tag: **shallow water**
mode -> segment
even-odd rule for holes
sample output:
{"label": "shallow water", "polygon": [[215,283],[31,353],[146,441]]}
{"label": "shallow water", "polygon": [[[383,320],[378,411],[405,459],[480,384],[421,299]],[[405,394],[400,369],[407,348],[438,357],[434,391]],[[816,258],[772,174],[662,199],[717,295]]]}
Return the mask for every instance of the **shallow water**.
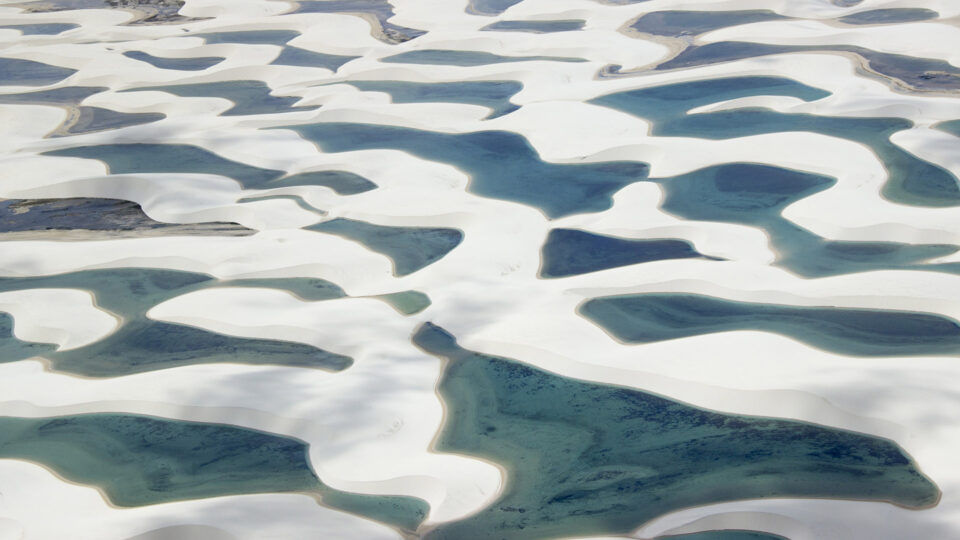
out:
{"label": "shallow water", "polygon": [[313,110],[317,107],[303,107],[294,105],[301,99],[297,97],[273,96],[273,90],[262,81],[248,80],[233,81],[162,86],[150,86],[132,89],[126,91],[155,91],[166,92],[181,97],[213,97],[225,99],[232,102],[234,106],[220,114],[224,116],[234,116],[258,114],[268,114],[300,110]]}
{"label": "shallow water", "polygon": [[211,152],[195,146],[172,144],[139,144],[135,143],[85,146],[49,151],[45,155],[97,159],[105,162],[112,174],[139,173],[157,173],[161,172],[215,174],[226,176],[238,181],[247,188],[260,187],[271,180],[275,180],[284,174],[280,171],[260,168],[225,159]]}
{"label": "shallow water", "polygon": [[630,239],[594,234],[572,229],[552,229],[543,246],[541,254],[542,262],[540,272],[541,277],[550,278],[565,277],[634,264],[662,260],[702,257],[691,244],[685,241],[673,239]]}
{"label": "shallow water", "polygon": [[343,218],[339,218],[307,227],[308,230],[338,235],[360,243],[372,250],[384,254],[393,261],[395,275],[404,276],[416,272],[440,259],[459,245],[463,239],[462,232],[455,229],[437,228],[384,226]]}
{"label": "shallow water", "polygon": [[938,13],[932,10],[921,8],[890,8],[888,9],[878,9],[860,12],[839,18],[838,21],[849,24],[859,25],[862,24],[887,24],[913,22],[934,19],[938,17]]}
{"label": "shallow water", "polygon": [[279,65],[309,67],[319,67],[337,71],[341,66],[358,57],[320,53],[296,47],[289,46],[284,48],[280,55],[271,63],[274,65]]}
{"label": "shallow water", "polygon": [[380,62],[391,63],[399,63],[458,66],[469,67],[501,63],[536,61],[571,62],[586,62],[587,60],[580,58],[549,56],[507,56],[484,52],[430,49],[428,50],[414,50],[383,58]]}
{"label": "shallow water", "polygon": [[580,313],[621,340],[632,343],[647,343],[730,330],[760,330],[778,333],[836,353],[864,356],[960,355],[960,324],[951,319],[933,314],[901,311],[842,308],[825,306],[808,307],[742,302],[700,295],[673,293],[647,293],[596,298],[587,301],[579,309]]}
{"label": "shallow water", "polygon": [[186,71],[198,71],[207,69],[225,60],[225,58],[219,57],[201,57],[171,58],[157,57],[141,51],[126,51],[123,56],[151,64],[155,67],[162,69],[166,69]]}
{"label": "shallow water", "polygon": [[0,57],[0,86],[43,86],[59,82],[74,74],[76,70],[28,60]]}
{"label": "shallow water", "polygon": [[524,137],[511,132],[499,131],[484,131],[458,135],[381,125],[338,123],[330,122],[305,126],[288,127],[321,146],[326,152],[342,152],[356,150],[382,148],[402,150],[425,159],[450,163],[471,175],[470,191],[478,195],[519,202],[538,208],[552,218],[583,212],[604,210],[610,207],[612,194],[624,186],[645,179],[649,167],[644,163],[623,161],[588,164],[555,164],[542,161]]}
{"label": "shallow water", "polygon": [[123,318],[122,325],[113,333],[87,346],[43,355],[55,370],[91,377],[112,377],[185,365],[219,363],[297,366],[335,371],[346,369],[353,363],[351,358],[304,344],[284,341],[242,338],[220,334],[193,327],[156,321],[146,317],[146,312],[156,305],[174,297],[215,285],[263,287],[286,289],[306,300],[314,301],[343,297],[343,291],[336,286],[322,280],[304,278],[266,279],[220,282],[204,274],[145,268],[91,270],[42,277],[22,278],[0,278],[0,291],[40,288],[74,288],[93,292],[97,305]]}
{"label": "shallow water", "polygon": [[328,187],[340,195],[353,195],[370,191],[377,188],[376,184],[361,176],[347,171],[331,170],[333,171],[320,171],[301,173],[272,180],[262,187],[269,188],[275,188],[297,186],[321,186]]}
{"label": "shallow water", "polygon": [[514,81],[478,81],[443,83],[420,83],[400,81],[351,81],[351,85],[363,91],[383,92],[390,94],[392,103],[429,103],[433,102],[454,103],[463,103],[483,106],[493,109],[487,119],[495,118],[509,113],[520,108],[509,100],[524,87],[521,83]]}
{"label": "shallow water", "polygon": [[934,504],[940,493],[898,446],[884,439],[787,420],[719,414],[644,392],[561,377],[514,360],[478,354],[459,347],[452,335],[429,323],[418,330],[413,339],[419,347],[448,361],[437,389],[446,404],[449,419],[435,444],[440,451],[464,452],[491,459],[506,468],[509,480],[502,495],[477,515],[432,529],[424,538],[547,538],[626,533],[658,515],[683,508],[739,499],[774,497],[819,497],[893,501],[908,508]]}
{"label": "shallow water", "polygon": [[689,110],[705,104],[754,95],[788,95],[809,101],[826,96],[825,92],[788,80],[763,77],[741,77],[676,84],[612,94],[595,99],[593,103],[621,110],[653,121],[652,134],[662,136],[682,136],[715,139],[725,139],[788,131],[805,131],[843,138],[870,146],[889,171],[889,177],[883,191],[884,196],[899,203],[938,207],[960,205],[960,184],[955,176],[943,168],[921,159],[890,142],[890,135],[912,127],[911,121],[895,118],[832,117],[807,114],[787,114],[766,109],[748,108],[708,113],[688,114]]}
{"label": "shallow water", "polygon": [[79,25],[66,23],[50,23],[46,24],[28,24],[6,25],[0,26],[3,29],[12,29],[21,31],[23,35],[56,35],[79,27]]}
{"label": "shallow water", "polygon": [[750,23],[784,19],[785,17],[771,11],[763,10],[751,10],[747,11],[729,11],[715,12],[693,11],[658,11],[649,13],[642,16],[630,27],[638,31],[661,36],[691,36],[722,28]]}
{"label": "shallow water", "polygon": [[781,216],[781,212],[792,203],[831,187],[836,181],[832,178],[780,168],[754,164],[728,164],[707,168],[677,177],[658,180],[665,192],[662,209],[685,219],[713,221],[742,224],[760,227],[767,233],[772,247],[778,254],[776,264],[802,276],[819,277],[882,269],[930,270],[957,273],[960,267],[954,264],[931,264],[927,260],[956,253],[960,246],[945,244],[908,244],[892,242],[861,242],[828,240],[796,225]]}
{"label": "shallow water", "polygon": [[483,27],[482,30],[497,31],[509,31],[539,33],[547,33],[566,32],[580,30],[583,28],[585,21],[581,20],[556,20],[554,21],[499,21]]}
{"label": "shallow water", "polygon": [[298,440],[235,426],[179,421],[139,415],[102,413],[48,418],[0,417],[0,458],[26,459],[44,465],[70,481],[99,487],[114,505],[132,507],[206,497],[265,492],[307,492],[322,496],[325,504],[406,529],[415,529],[426,514],[426,504],[414,498],[360,495],[330,489],[318,479],[310,466],[306,444]]}

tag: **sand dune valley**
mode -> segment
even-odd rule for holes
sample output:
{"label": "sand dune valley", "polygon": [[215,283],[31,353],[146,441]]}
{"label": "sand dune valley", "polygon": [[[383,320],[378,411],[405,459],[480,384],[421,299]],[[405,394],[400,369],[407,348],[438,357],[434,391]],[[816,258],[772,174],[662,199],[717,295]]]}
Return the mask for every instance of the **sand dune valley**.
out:
{"label": "sand dune valley", "polygon": [[930,0],[0,0],[0,540],[611,540],[954,540],[960,531],[960,1]]}

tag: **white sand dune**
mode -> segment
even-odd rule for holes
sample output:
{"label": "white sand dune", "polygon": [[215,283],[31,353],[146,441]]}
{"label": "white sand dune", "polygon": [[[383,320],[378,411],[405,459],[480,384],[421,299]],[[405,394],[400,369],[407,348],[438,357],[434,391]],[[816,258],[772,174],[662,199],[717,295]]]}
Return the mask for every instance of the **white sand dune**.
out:
{"label": "white sand dune", "polygon": [[[560,375],[636,388],[727,413],[791,418],[887,438],[902,446],[944,493],[938,506],[918,512],[876,502],[788,499],[748,500],[685,509],[637,526],[633,539],[729,528],[767,531],[795,539],[951,538],[960,535],[960,474],[953,458],[959,450],[956,356],[865,358],[829,352],[778,334],[743,329],[641,345],[621,344],[575,310],[590,297],[646,292],[680,292],[771,304],[921,311],[960,320],[960,276],[943,272],[880,270],[806,280],[775,265],[777,245],[758,227],[683,219],[662,210],[663,189],[654,183],[632,183],[613,194],[610,209],[551,220],[533,206],[475,195],[465,170],[389,148],[329,153],[286,127],[324,122],[366,123],[456,134],[498,129],[522,135],[545,163],[566,164],[627,160],[648,162],[652,179],[666,178],[725,163],[765,164],[834,177],[837,184],[786,207],[784,218],[829,240],[960,244],[960,207],[921,207],[890,201],[882,193],[890,174],[871,147],[836,136],[794,131],[723,139],[654,135],[652,122],[587,101],[614,93],[692,81],[745,76],[784,77],[831,93],[814,101],[764,95],[704,104],[689,115],[758,107],[785,113],[857,118],[904,118],[914,125],[891,136],[893,145],[959,176],[958,139],[932,126],[958,117],[960,95],[915,93],[864,75],[851,55],[827,52],[777,54],[669,71],[648,71],[687,45],[733,40],[778,45],[852,45],[883,52],[939,59],[960,67],[959,4],[950,0],[867,0],[849,8],[824,0],[659,0],[621,5],[582,0],[523,0],[493,18],[467,13],[465,0],[393,0],[390,23],[427,32],[395,45],[378,38],[368,15],[290,12],[293,2],[188,0],[179,14],[195,19],[166,24],[126,25],[133,13],[106,9],[29,13],[0,1],[2,25],[68,23],[80,26],[52,36],[0,29],[0,56],[77,70],[63,80],[38,86],[1,80],[0,95],[88,86],[105,88],[78,103],[122,113],[162,113],[158,122],[49,138],[77,108],[76,104],[0,103],[0,198],[113,197],[137,202],[151,218],[170,223],[235,222],[258,232],[248,237],[171,236],[73,241],[23,240],[0,242],[0,277],[43,276],[86,269],[148,267],[207,273],[216,277],[309,277],[330,280],[354,297],[312,303],[273,289],[219,287],[186,294],[152,307],[149,317],[230,335],[304,342],[355,359],[351,367],[339,373],[292,367],[233,364],[192,365],[114,378],[90,379],[49,372],[40,358],[0,364],[0,415],[40,417],[95,412],[124,412],[248,427],[304,440],[317,475],[332,488],[361,493],[414,496],[429,502],[428,525],[456,520],[489,506],[510,482],[499,463],[433,450],[445,414],[436,390],[442,363],[411,344],[410,335],[427,320],[449,330],[468,349],[519,360]],[[399,533],[367,519],[328,509],[302,493],[231,496],[126,509],[111,508],[93,487],[72,485],[31,462],[0,459],[0,538],[138,538],[400,538]],[[349,171],[377,183],[377,189],[347,196],[322,185],[248,189],[221,171],[116,173],[97,160],[41,155],[54,150],[120,143],[189,144],[245,165],[284,172]],[[628,238],[688,240],[702,254],[726,259],[657,261],[558,279],[539,279],[540,250],[550,229],[563,227]],[[13,315],[15,337],[70,350],[104,338],[120,323],[82,290],[49,288],[0,293],[0,309]],[[390,259],[346,238],[301,229],[337,217],[389,226],[456,228],[465,234],[462,243],[437,262],[405,277],[395,277]],[[387,93],[359,91],[350,81],[518,81],[524,87],[509,100],[520,109],[492,120],[487,106],[459,103],[394,103]],[[665,10],[737,11],[770,10],[792,19],[731,26],[699,35],[647,40],[620,30],[643,14]],[[259,80],[277,97],[296,97],[302,109],[233,116],[223,114],[236,104],[225,97],[180,97],[146,87]],[[584,62],[534,60],[469,66],[382,62],[387,56],[429,50],[582,58]],[[926,8],[940,15],[928,22],[854,26],[835,21],[844,15],[886,8]],[[584,30],[541,34],[480,30],[495,21],[585,20]],[[261,30],[300,32],[286,44],[205,43],[196,34]],[[272,64],[287,47],[355,58],[337,69]],[[122,55],[133,50],[168,59],[223,57],[224,61],[198,71],[167,70]],[[426,293],[433,304],[409,317],[370,296],[412,289]],[[243,201],[272,194],[300,196],[314,211],[284,199]],[[601,78],[599,71],[612,64],[629,76]],[[956,253],[933,262],[960,262]]]}

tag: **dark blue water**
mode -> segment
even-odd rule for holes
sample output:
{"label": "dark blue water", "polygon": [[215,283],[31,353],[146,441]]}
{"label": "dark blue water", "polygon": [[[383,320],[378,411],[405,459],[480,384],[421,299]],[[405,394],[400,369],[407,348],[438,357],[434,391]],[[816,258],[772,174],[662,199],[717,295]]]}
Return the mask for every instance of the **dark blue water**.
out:
{"label": "dark blue water", "polygon": [[495,16],[500,14],[513,5],[517,4],[522,0],[469,0],[466,11],[469,13],[486,16]]}
{"label": "dark blue water", "polygon": [[545,56],[505,56],[479,51],[468,51],[426,49],[410,51],[383,58],[379,61],[389,63],[400,63],[434,65],[468,66],[468,67],[503,63],[533,61],[575,62],[586,62],[586,59],[580,58]]}
{"label": "dark blue water", "polygon": [[188,71],[198,71],[207,69],[223,61],[226,58],[218,57],[167,58],[154,56],[141,51],[127,51],[122,54],[127,57],[147,63],[161,69]]}
{"label": "dark blue water", "polygon": [[129,414],[100,413],[46,418],[0,417],[0,458],[23,459],[42,464],[70,482],[99,487],[113,505],[131,507],[202,498],[253,493],[296,492],[317,493],[325,505],[386,523],[407,531],[415,530],[425,517],[428,507],[423,501],[409,497],[360,495],[332,489],[318,480],[309,463],[307,444],[299,440],[269,433],[230,425],[191,422]]}
{"label": "dark blue water", "polygon": [[937,502],[940,492],[899,446],[885,439],[795,421],[717,413],[633,389],[566,378],[514,360],[478,354],[459,347],[451,335],[428,322],[412,338],[421,349],[448,360],[437,388],[448,414],[435,444],[438,451],[462,453],[491,460],[507,469],[507,483],[500,497],[481,511],[462,520],[438,526],[423,536],[429,539],[506,538],[513,540],[623,534],[658,516],[684,508],[727,501],[771,497],[811,497],[887,501],[911,508],[927,507]]}
{"label": "dark blue water", "polygon": [[879,81],[890,83],[886,78],[893,79],[919,91],[953,91],[960,88],[960,68],[942,60],[878,52],[867,48],[845,45],[774,45],[745,42],[717,42],[685,48],[680,54],[656,67],[657,70],[668,70],[681,69],[768,55],[796,52],[846,52],[861,56],[873,71],[879,74]]}
{"label": "dark blue water", "polygon": [[393,261],[394,273],[398,276],[404,276],[415,272],[437,261],[458,246],[463,238],[463,233],[457,229],[417,227],[397,227],[377,225],[360,221],[339,218],[307,227],[309,230],[338,235],[362,244],[371,250],[387,256]]}
{"label": "dark blue water", "polygon": [[717,29],[751,23],[775,20],[782,20],[788,18],[774,12],[766,10],[747,10],[743,11],[656,11],[641,16],[630,28],[649,34],[674,37],[679,36],[697,35]]}
{"label": "dark blue water", "polygon": [[381,148],[403,150],[424,159],[452,164],[471,176],[470,191],[478,195],[523,203],[539,209],[552,219],[576,213],[602,211],[611,207],[611,195],[624,186],[646,178],[649,168],[645,163],[624,161],[582,164],[553,164],[542,161],[524,137],[507,131],[486,131],[462,134],[449,134],[383,125],[339,123],[322,123],[312,125],[287,127],[321,146],[326,153]]}
{"label": "dark blue water", "polygon": [[0,86],[44,86],[59,82],[74,74],[76,70],[28,60],[0,57]]}
{"label": "dark blue water", "polygon": [[531,21],[499,21],[483,27],[481,30],[492,31],[510,31],[534,33],[552,33],[574,31],[583,29],[585,22],[584,20],[575,19],[573,20]]}
{"label": "dark blue water", "polygon": [[319,67],[329,69],[335,72],[344,64],[358,57],[354,56],[348,56],[320,53],[303,49],[297,47],[287,46],[275,60],[270,64],[277,65],[297,66],[306,67]]}
{"label": "dark blue water", "polygon": [[26,24],[4,25],[0,26],[3,29],[12,29],[21,31],[23,35],[55,35],[79,27],[79,25],[66,23],[43,23],[39,24]]}
{"label": "dark blue water", "polygon": [[731,99],[755,95],[789,95],[810,101],[827,93],[786,79],[763,77],[738,77],[676,84],[612,94],[595,99],[590,102],[624,111],[653,121],[652,133],[656,135],[725,139],[761,134],[795,131],[805,131],[843,138],[869,146],[875,152],[889,172],[889,178],[883,189],[883,195],[891,200],[906,204],[941,207],[960,205],[960,183],[950,172],[929,162],[922,160],[890,142],[891,134],[913,127],[910,121],[897,118],[854,118],[782,113],[764,109],[744,109],[696,114],[686,114],[694,107]]}
{"label": "dark blue water", "polygon": [[621,238],[590,233],[574,229],[551,229],[541,251],[541,261],[540,276],[547,278],[559,278],[639,263],[663,260],[704,257],[686,241],[671,239],[635,239]]}
{"label": "dark blue water", "polygon": [[26,104],[44,104],[67,105],[77,106],[81,102],[88,97],[99,93],[108,89],[105,87],[88,87],[68,86],[60,88],[23,93],[13,94],[0,94],[0,103],[9,104],[23,103]]}
{"label": "dark blue water", "polygon": [[523,85],[516,81],[479,81],[436,83],[422,83],[399,81],[350,81],[349,84],[361,90],[388,93],[394,103],[428,103],[432,102],[463,103],[484,106],[493,109],[488,119],[498,117],[520,108],[510,102],[510,98],[522,89]]}
{"label": "dark blue water", "polygon": [[676,293],[646,293],[590,299],[579,308],[580,313],[621,340],[632,343],[646,343],[732,330],[758,330],[778,333],[836,353],[861,356],[960,355],[960,323],[939,315],[903,311],[842,308],[826,306],[808,307],[742,302],[700,295]]}

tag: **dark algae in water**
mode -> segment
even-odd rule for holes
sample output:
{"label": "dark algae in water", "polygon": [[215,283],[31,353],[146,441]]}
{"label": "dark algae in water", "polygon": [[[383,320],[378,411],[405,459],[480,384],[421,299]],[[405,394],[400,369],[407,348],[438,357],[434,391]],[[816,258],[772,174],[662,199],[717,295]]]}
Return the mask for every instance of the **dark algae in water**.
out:
{"label": "dark algae in water", "polygon": [[320,496],[324,505],[354,513],[407,530],[415,530],[426,515],[427,505],[422,501],[410,497],[361,495],[331,489],[319,480],[310,466],[307,444],[297,439],[230,425],[193,422],[130,414],[100,413],[43,418],[0,417],[0,458],[25,459],[47,467],[69,481],[99,487],[112,504],[123,507],[135,507],[169,502],[239,494],[284,492],[308,492]]}
{"label": "dark algae in water", "polygon": [[424,534],[427,539],[501,538],[515,540],[626,533],[663,514],[684,508],[734,500],[773,497],[809,497],[884,501],[911,508],[929,507],[938,501],[939,491],[897,444],[885,439],[796,421],[716,413],[638,390],[562,377],[513,360],[475,353],[459,347],[452,335],[429,322],[418,329],[412,340],[422,349],[447,360],[438,388],[446,407],[447,419],[436,441],[437,450],[480,456],[504,466],[507,476],[504,493],[488,507],[463,520],[440,525]]}
{"label": "dark algae in water", "polygon": [[951,319],[933,314],[904,311],[825,307],[796,306],[743,302],[701,295],[677,293],[646,293],[596,298],[586,301],[579,310],[583,315],[621,340],[633,343],[646,343],[724,331],[748,329],[779,333],[840,354],[875,356],[960,354],[960,324]]}

